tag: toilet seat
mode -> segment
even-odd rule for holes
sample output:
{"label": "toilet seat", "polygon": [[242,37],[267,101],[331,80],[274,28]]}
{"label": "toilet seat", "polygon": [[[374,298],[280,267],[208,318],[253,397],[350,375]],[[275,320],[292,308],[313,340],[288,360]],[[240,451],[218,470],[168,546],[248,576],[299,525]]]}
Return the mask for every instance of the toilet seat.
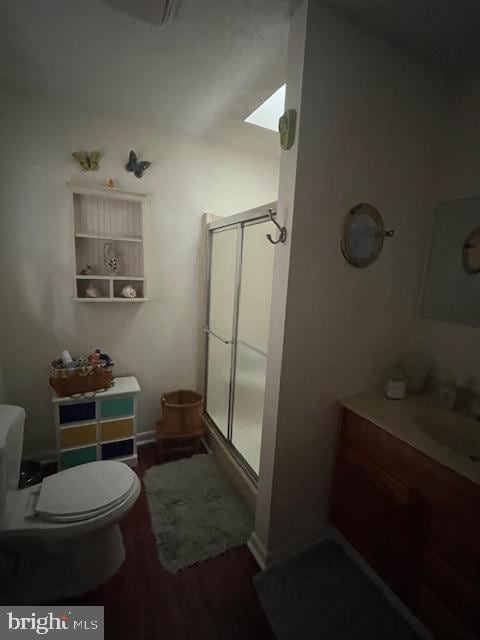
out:
{"label": "toilet seat", "polygon": [[60,523],[72,523],[86,520],[97,517],[113,509],[127,499],[130,493],[136,489],[137,479],[135,474],[130,467],[120,461],[97,461],[77,466],[57,473],[44,479],[40,487],[40,491],[35,508],[35,514],[43,520]]}

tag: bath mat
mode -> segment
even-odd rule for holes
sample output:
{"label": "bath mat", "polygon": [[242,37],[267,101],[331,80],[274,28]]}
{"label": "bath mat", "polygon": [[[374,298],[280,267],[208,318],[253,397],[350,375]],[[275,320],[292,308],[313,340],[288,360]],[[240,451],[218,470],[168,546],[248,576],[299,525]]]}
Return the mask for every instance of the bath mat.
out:
{"label": "bath mat", "polygon": [[234,488],[221,472],[211,455],[201,454],[190,458],[152,467],[145,472],[144,480],[153,529],[156,538],[158,554],[162,566],[172,573],[190,565],[215,556],[229,549],[245,543],[253,529],[253,517],[245,504]]}
{"label": "bath mat", "polygon": [[419,636],[406,620],[389,602],[383,594],[357,566],[337,543],[329,540],[287,562],[255,575],[254,582],[261,602],[277,640],[419,640]]}

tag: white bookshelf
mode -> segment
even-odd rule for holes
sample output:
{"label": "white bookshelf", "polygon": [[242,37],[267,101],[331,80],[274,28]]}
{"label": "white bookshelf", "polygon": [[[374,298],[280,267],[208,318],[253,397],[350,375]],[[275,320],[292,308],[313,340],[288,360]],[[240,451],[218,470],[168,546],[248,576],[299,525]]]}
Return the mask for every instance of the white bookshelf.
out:
{"label": "white bookshelf", "polygon": [[[98,303],[106,302],[139,303],[148,300],[144,267],[144,240],[143,231],[146,194],[133,193],[114,188],[98,187],[72,186],[74,221],[75,265],[74,300],[79,302]],[[110,245],[110,250],[118,262],[118,267],[115,271],[105,263],[105,244]],[[122,290],[127,286],[133,287],[137,295],[133,298],[123,297]],[[81,274],[89,264],[92,270],[90,274]],[[92,298],[89,293],[92,289],[98,294]]]}

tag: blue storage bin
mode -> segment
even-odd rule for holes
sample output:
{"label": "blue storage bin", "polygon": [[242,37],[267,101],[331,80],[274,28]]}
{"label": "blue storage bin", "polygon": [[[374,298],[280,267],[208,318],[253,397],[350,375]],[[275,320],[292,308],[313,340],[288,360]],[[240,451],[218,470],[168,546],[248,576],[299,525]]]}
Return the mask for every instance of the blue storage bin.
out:
{"label": "blue storage bin", "polygon": [[121,457],[125,457],[133,454],[134,446],[134,442],[132,438],[130,439],[113,442],[102,444],[102,459],[108,459]]}
{"label": "blue storage bin", "polygon": [[60,405],[59,410],[59,420],[61,424],[91,420],[96,420],[96,413],[95,402],[86,402],[84,403]]}

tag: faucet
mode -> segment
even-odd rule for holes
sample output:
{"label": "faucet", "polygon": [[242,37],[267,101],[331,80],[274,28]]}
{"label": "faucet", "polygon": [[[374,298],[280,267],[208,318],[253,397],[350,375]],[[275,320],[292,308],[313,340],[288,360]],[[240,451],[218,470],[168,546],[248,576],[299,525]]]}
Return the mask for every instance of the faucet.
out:
{"label": "faucet", "polygon": [[472,393],[470,398],[469,407],[469,412],[476,420],[480,421],[480,397]]}
{"label": "faucet", "polygon": [[459,385],[456,389],[456,398],[455,409],[461,414],[467,417],[480,421],[480,396],[476,395],[471,389]]}

